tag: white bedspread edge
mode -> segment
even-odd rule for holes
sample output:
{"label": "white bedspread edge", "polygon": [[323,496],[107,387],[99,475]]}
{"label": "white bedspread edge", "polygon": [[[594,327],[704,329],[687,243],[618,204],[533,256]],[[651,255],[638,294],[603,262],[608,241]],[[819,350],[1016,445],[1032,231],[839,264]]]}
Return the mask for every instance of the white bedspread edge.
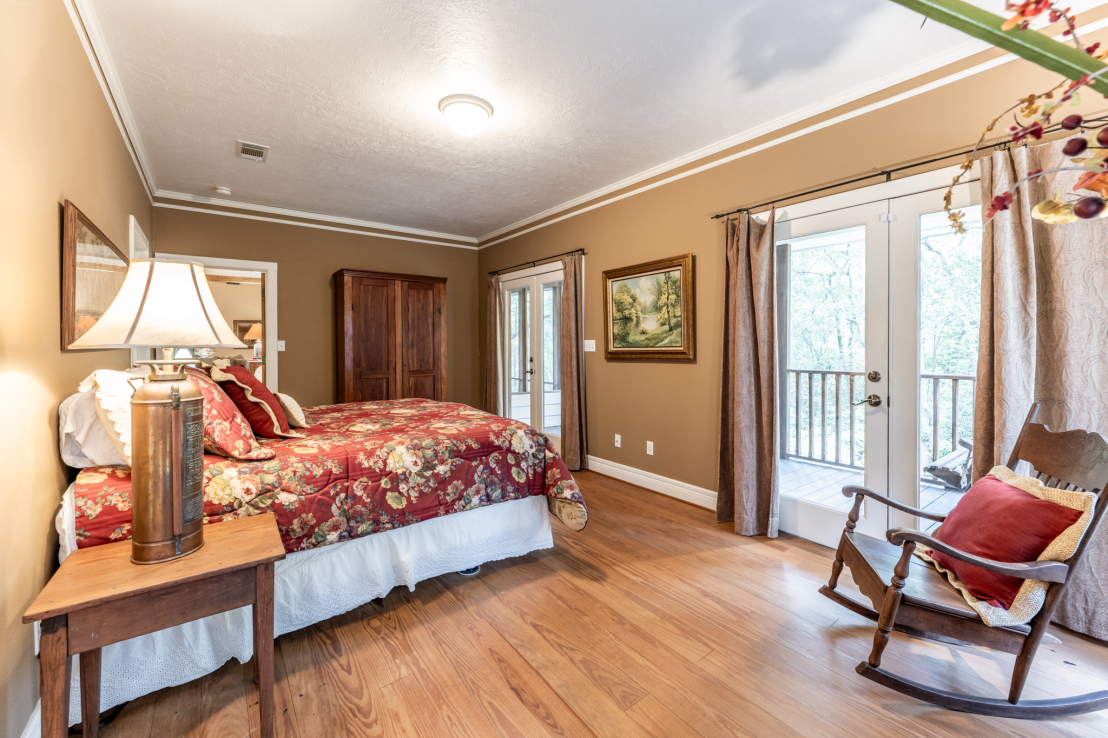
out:
{"label": "white bedspread edge", "polygon": [[[290,632],[351,610],[387,593],[401,583],[413,590],[417,582],[491,561],[514,557],[554,546],[545,496],[534,496],[459,513],[317,549],[291,554],[275,565],[275,636]],[[109,646],[102,650],[101,711],[163,688],[184,684],[214,671],[232,657],[243,663],[252,657],[252,627],[249,607],[212,616]],[[55,521],[60,541],[59,562],[77,548],[73,485],[69,486]],[[74,664],[71,688],[70,725],[80,722],[79,671]]]}

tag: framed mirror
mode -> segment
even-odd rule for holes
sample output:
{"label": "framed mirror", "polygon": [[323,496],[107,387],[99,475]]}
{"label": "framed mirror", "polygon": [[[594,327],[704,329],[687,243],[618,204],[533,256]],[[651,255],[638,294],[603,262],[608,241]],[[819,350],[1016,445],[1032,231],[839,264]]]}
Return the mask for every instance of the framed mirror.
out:
{"label": "framed mirror", "polygon": [[122,286],[130,260],[71,202],[66,200],[64,205],[62,241],[61,351],[79,351],[68,348],[74,341],[90,329],[103,315]]}

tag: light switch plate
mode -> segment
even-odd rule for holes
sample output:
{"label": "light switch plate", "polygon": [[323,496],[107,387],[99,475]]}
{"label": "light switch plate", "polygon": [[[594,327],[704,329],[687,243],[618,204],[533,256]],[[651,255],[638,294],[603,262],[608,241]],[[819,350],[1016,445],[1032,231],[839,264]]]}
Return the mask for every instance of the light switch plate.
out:
{"label": "light switch plate", "polygon": [[584,352],[595,352],[595,340],[584,340]]}
{"label": "light switch plate", "polygon": [[281,340],[277,340],[277,350],[280,351],[285,351],[285,341]]}
{"label": "light switch plate", "polygon": [[647,454],[652,456],[654,453],[654,449],[653,442],[651,441],[647,441]]}

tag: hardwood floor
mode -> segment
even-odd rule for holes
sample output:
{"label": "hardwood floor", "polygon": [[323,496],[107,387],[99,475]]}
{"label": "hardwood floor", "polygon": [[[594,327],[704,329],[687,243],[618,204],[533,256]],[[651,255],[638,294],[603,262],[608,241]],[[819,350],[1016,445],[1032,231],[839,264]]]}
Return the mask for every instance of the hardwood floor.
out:
{"label": "hardwood floor", "polygon": [[[575,535],[554,520],[555,548],[517,559],[485,565],[478,576],[448,575],[419,584],[413,594],[399,587],[382,600],[277,640],[277,736],[302,738],[360,736],[630,736],[636,738],[683,736],[942,736],[1061,736],[1077,738],[1108,734],[1108,712],[1040,723],[979,717],[941,710],[896,694],[856,675],[853,668],[869,653],[874,625],[816,594],[828,577],[832,551],[797,539],[739,538],[709,512],[591,472],[577,475],[591,513],[587,529]],[[257,693],[248,668],[233,661],[205,679],[136,699],[102,734],[107,738],[165,738],[257,735]],[[1005,694],[1014,657],[995,652],[936,644],[894,635],[882,665],[920,681],[997,697]],[[1034,700],[1108,688],[1108,646],[1054,627],[1063,644],[1041,648],[1024,696]]]}

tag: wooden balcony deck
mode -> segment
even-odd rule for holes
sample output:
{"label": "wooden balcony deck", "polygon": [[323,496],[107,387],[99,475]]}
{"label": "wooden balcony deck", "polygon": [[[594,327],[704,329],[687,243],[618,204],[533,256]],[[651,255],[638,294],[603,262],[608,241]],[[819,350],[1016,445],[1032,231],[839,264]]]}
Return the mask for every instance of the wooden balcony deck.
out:
{"label": "wooden balcony deck", "polygon": [[[854,501],[842,495],[841,491],[844,486],[864,484],[864,476],[862,471],[791,459],[778,459],[780,495],[842,511],[845,516]],[[920,490],[920,509],[941,514],[949,512],[960,498],[962,494],[934,486],[923,484]],[[923,532],[930,532],[939,525],[935,522],[921,520]]]}

